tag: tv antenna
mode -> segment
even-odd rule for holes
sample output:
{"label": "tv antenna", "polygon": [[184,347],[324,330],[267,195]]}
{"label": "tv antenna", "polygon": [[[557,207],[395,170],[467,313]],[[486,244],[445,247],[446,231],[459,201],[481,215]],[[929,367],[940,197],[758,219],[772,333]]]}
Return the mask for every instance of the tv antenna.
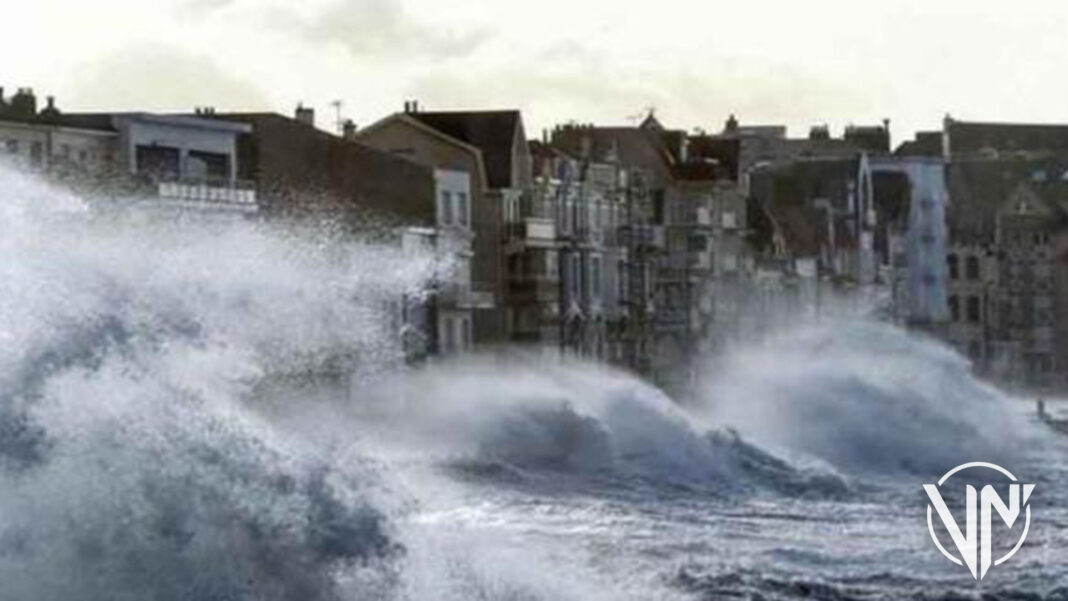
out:
{"label": "tv antenna", "polygon": [[330,105],[334,108],[335,114],[335,128],[339,136],[343,133],[344,127],[342,115],[343,100],[338,99],[331,102]]}

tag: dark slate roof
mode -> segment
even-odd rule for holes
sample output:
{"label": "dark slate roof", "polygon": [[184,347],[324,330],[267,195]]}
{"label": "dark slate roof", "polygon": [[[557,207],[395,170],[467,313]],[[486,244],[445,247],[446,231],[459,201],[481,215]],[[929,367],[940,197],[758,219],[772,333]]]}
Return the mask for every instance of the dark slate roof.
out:
{"label": "dark slate roof", "polygon": [[64,113],[53,119],[58,124],[65,127],[106,131],[115,131],[113,120],[113,115],[110,113]]}
{"label": "dark slate roof", "polygon": [[569,124],[558,128],[553,132],[552,144],[557,147],[573,155],[583,157],[586,138],[589,142],[589,156],[585,158],[597,161],[608,161],[614,158],[615,162],[624,168],[633,169],[644,169],[656,175],[662,184],[670,181],[672,174],[671,168],[672,158],[665,148],[660,132],[649,128],[643,129],[632,127],[599,127]]}
{"label": "dark slate roof", "polygon": [[828,243],[827,234],[827,219],[825,211],[801,206],[785,204],[767,207],[767,212],[774,222],[777,230],[782,237],[787,250],[796,256],[814,256],[819,254],[822,247]]}
{"label": "dark slate roof", "polygon": [[965,243],[992,243],[995,236],[996,214],[1000,206],[1008,199],[1019,184],[1026,182],[1052,181],[1062,179],[1068,170],[1068,159],[1041,158],[1037,159],[987,159],[957,160],[947,164],[947,184],[950,200],[947,212],[947,221],[953,240]]}
{"label": "dark slate roof", "polygon": [[[836,211],[845,211],[848,205],[848,182],[855,180],[859,167],[857,158],[835,158],[831,159],[807,159],[759,169],[752,174],[751,193],[754,199],[774,222],[790,253],[801,256],[813,256],[819,253],[820,248],[829,243],[826,210],[813,204],[815,199],[827,199]],[[835,240],[839,247],[853,246],[856,242],[848,233],[848,216],[838,215],[835,221]]]}
{"label": "dark slate roof", "polygon": [[1068,180],[1064,179],[1063,174],[1059,177],[1056,177],[1042,181],[1033,181],[1026,184],[1035,194],[1039,198],[1050,206],[1050,208],[1063,213],[1068,211]]}
{"label": "dark slate roof", "polygon": [[701,160],[711,159],[716,161],[729,175],[730,179],[738,179],[739,172],[741,145],[740,140],[736,137],[730,137],[700,135],[689,137],[689,158]]}
{"label": "dark slate roof", "polygon": [[926,132],[917,132],[914,140],[904,142],[895,150],[894,154],[898,156],[916,156],[939,157],[943,155],[942,140],[942,132],[938,131],[928,131]]}
{"label": "dark slate roof", "polygon": [[850,126],[845,129],[843,140],[859,149],[875,153],[885,154],[890,152],[890,135],[888,129],[884,126]]}
{"label": "dark slate roof", "polygon": [[1068,152],[1068,125],[993,123],[967,122],[950,120],[945,125],[950,137],[950,150],[953,155],[976,153],[992,150],[1003,152],[1027,151],[1036,152]]}
{"label": "dark slate roof", "polygon": [[476,147],[481,150],[490,188],[504,188],[511,187],[513,179],[513,148],[517,129],[521,122],[520,112],[516,110],[504,110],[500,111],[474,111],[420,112],[408,113],[409,116],[447,135]]}
{"label": "dark slate roof", "polygon": [[115,132],[112,115],[107,113],[48,113],[42,112],[29,116],[0,112],[0,121],[16,122],[27,124],[48,125],[79,129]]}

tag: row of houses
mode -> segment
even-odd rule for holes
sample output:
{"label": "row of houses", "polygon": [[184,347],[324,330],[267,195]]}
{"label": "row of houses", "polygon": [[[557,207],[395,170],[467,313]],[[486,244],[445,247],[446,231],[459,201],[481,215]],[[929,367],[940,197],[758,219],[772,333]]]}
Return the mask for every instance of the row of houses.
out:
{"label": "row of houses", "polygon": [[922,132],[899,150],[903,154],[926,157],[944,164],[945,183],[950,201],[947,206],[946,313],[937,333],[974,361],[979,371],[996,382],[1027,391],[1063,391],[1068,383],[1068,168],[1068,126],[965,122],[946,117],[941,132]]}
{"label": "row of houses", "polygon": [[205,107],[187,114],[65,113],[49,97],[41,108],[31,89],[21,89],[8,99],[0,88],[0,153],[9,161],[70,185],[107,207],[149,206],[166,214],[313,222],[438,254],[455,267],[435,285],[431,299],[398,299],[398,334],[411,361],[513,345],[609,362],[652,378],[665,387],[681,390],[695,377],[696,357],[713,355],[772,331],[842,310],[877,310],[887,317],[946,338],[992,377],[1029,386],[1059,386],[1068,362],[1060,329],[1068,326],[1068,280],[1063,273],[1064,218],[1068,210],[1068,127],[968,123],[947,119],[942,132],[926,132],[892,150],[889,124],[847,127],[838,138],[822,125],[795,139],[782,126],[742,124],[732,115],[717,133],[666,128],[651,111],[642,123],[625,127],[562,123],[529,140],[520,111],[427,111],[416,101],[362,129],[346,121],[335,135],[316,127],[314,109],[298,106],[292,117],[273,113],[220,113]]}

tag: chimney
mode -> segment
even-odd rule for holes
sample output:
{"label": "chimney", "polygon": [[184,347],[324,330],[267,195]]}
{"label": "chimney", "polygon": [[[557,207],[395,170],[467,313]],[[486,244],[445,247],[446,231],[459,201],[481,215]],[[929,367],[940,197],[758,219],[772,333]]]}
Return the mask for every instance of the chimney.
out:
{"label": "chimney", "polygon": [[342,129],[342,135],[343,139],[349,140],[353,140],[356,138],[357,128],[358,130],[356,123],[351,119],[347,119],[343,122]]}
{"label": "chimney", "polygon": [[739,123],[735,115],[732,113],[725,124],[724,133],[731,134],[736,133],[739,127]]}
{"label": "chimney", "polygon": [[55,96],[49,96],[46,98],[47,106],[41,110],[40,115],[43,119],[52,120],[57,120],[61,113],[55,105]]}
{"label": "chimney", "polygon": [[27,118],[31,118],[35,116],[37,112],[37,107],[36,98],[33,92],[32,88],[24,88],[18,88],[17,93],[11,98],[10,105],[12,114]]}
{"label": "chimney", "polygon": [[303,104],[299,103],[295,112],[295,119],[300,122],[308,125],[314,127],[315,123],[315,114],[313,108],[303,106]]}
{"label": "chimney", "polygon": [[591,136],[588,134],[583,134],[580,141],[581,146],[580,149],[580,155],[582,158],[589,159],[591,158],[593,141]]}

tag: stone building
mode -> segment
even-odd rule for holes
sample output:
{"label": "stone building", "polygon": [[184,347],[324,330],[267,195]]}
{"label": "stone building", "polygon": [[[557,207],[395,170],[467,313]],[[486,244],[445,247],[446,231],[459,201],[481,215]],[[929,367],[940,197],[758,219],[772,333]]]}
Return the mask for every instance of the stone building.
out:
{"label": "stone building", "polygon": [[966,316],[971,321],[974,305],[978,305],[986,345],[979,353],[986,358],[985,367],[995,379],[1032,390],[1063,389],[1068,385],[1068,357],[1064,343],[1068,328],[1068,287],[1068,196],[1068,181],[1062,179],[1068,172],[1061,172],[1054,179],[1021,183],[997,210],[995,242],[998,252],[992,257],[967,257],[964,274],[967,279],[978,268],[979,281],[986,286],[967,299]]}
{"label": "stone building", "polygon": [[617,231],[624,211],[619,168],[612,164],[579,158],[542,142],[531,142],[534,165],[534,188],[521,201],[517,212],[507,211],[505,220],[508,236],[506,251],[510,295],[508,301],[513,317],[513,340],[519,342],[539,342],[548,347],[557,346],[561,351],[623,364],[625,313],[622,308],[621,289],[624,285],[626,266]]}
{"label": "stone building", "polygon": [[611,343],[617,354],[615,361],[645,375],[656,376],[657,310],[656,299],[659,293],[659,270],[666,248],[665,223],[668,191],[674,181],[668,156],[661,137],[663,129],[651,116],[640,127],[599,127],[575,124],[559,126],[552,131],[550,145],[586,163],[614,166],[618,183],[614,213],[617,217],[613,255],[618,257],[614,271],[618,274],[618,300],[621,316],[610,335]]}
{"label": "stone building", "polygon": [[[1068,382],[1061,333],[1068,323],[1068,304],[1065,300],[1062,241],[1064,229],[1065,175],[1068,171],[1068,125],[1054,125],[964,122],[947,117],[940,132],[922,132],[912,144],[902,146],[897,152],[938,152],[945,163],[949,200],[947,216],[950,243],[947,252],[949,324],[945,339],[973,361],[977,369],[1003,385],[1028,390],[1064,389]],[[940,143],[936,150],[933,141],[937,133]]]}
{"label": "stone building", "polygon": [[390,115],[356,134],[356,139],[366,145],[433,168],[467,173],[470,179],[470,206],[473,256],[472,263],[474,325],[473,334],[475,344],[486,345],[504,343],[508,338],[508,313],[503,301],[505,293],[504,257],[502,251],[502,226],[504,212],[517,205],[522,195],[531,187],[531,159],[519,111],[428,112],[420,110],[416,102],[408,102],[403,113]]}

